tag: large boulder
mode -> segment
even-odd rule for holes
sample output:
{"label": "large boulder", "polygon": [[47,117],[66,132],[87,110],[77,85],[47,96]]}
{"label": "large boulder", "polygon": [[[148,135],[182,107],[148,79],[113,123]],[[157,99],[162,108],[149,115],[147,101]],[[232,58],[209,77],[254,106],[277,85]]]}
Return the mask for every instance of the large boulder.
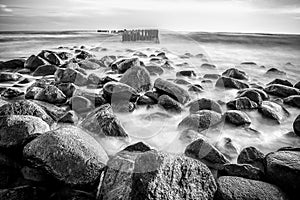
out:
{"label": "large boulder", "polygon": [[158,100],[158,105],[164,109],[170,112],[176,113],[180,113],[184,110],[183,109],[180,103],[176,101],[167,95],[161,95]]}
{"label": "large boulder", "polygon": [[121,100],[125,100],[129,101],[138,97],[138,92],[133,88],[126,84],[112,81],[107,83],[103,86],[103,97],[109,102],[117,101]]}
{"label": "large boulder", "polygon": [[80,67],[87,70],[95,70],[101,68],[101,66],[95,62],[93,62],[89,60],[83,60],[77,64],[79,64],[79,68]]}
{"label": "large boulder", "polygon": [[39,66],[45,65],[49,64],[46,60],[38,56],[32,55],[28,58],[27,59],[24,64],[24,67],[30,69],[32,71],[36,70]]}
{"label": "large boulder", "polygon": [[264,116],[270,119],[274,120],[278,123],[280,124],[281,123],[290,115],[288,111],[282,106],[274,102],[268,101],[263,101],[261,107],[259,108],[259,112]]}
{"label": "large boulder", "polygon": [[257,104],[257,105],[261,105],[261,104],[263,100],[259,92],[258,92],[254,90],[247,90],[245,91],[241,93],[240,93],[238,97],[246,97]]}
{"label": "large boulder", "polygon": [[284,103],[288,105],[300,108],[300,95],[293,95],[288,97],[287,97],[283,99]]}
{"label": "large boulder", "polygon": [[247,179],[239,177],[231,176],[220,176],[217,181],[218,189],[215,195],[215,199],[220,200],[288,200],[288,197],[277,187],[271,184],[260,181]]}
{"label": "large boulder", "polygon": [[223,169],[220,172],[221,176],[234,176],[241,177],[254,180],[262,180],[263,178],[263,173],[260,169],[248,164],[225,164]]}
{"label": "large boulder", "polygon": [[135,89],[135,90],[139,92],[146,91],[150,90],[151,86],[151,80],[149,72],[144,68],[143,67],[135,66],[127,70],[120,80],[120,83],[123,83],[128,85]]}
{"label": "large boulder", "polygon": [[194,130],[200,132],[207,129],[220,123],[222,119],[221,114],[218,113],[213,111],[207,110],[201,110],[194,114],[192,114],[186,117],[178,124],[178,128],[183,130],[186,129]]}
{"label": "large boulder", "polygon": [[300,151],[296,151],[282,150],[284,151],[279,151],[270,153],[266,155],[265,160],[265,172],[268,179],[270,181],[275,184],[279,186],[291,196],[295,199],[299,198],[300,192]]}
{"label": "large boulder", "polygon": [[235,99],[226,103],[226,104],[229,108],[238,110],[247,109],[254,109],[258,108],[258,107],[257,103],[254,102],[249,99],[250,98],[244,97],[239,97]]}
{"label": "large boulder", "polygon": [[34,71],[32,75],[35,76],[41,76],[54,75],[57,69],[58,69],[57,66],[53,65],[43,65],[41,66],[40,66]]}
{"label": "large boulder", "polygon": [[104,104],[88,115],[82,123],[81,122],[82,127],[100,136],[124,137],[128,137],[128,135],[122,125],[118,118],[114,115],[112,108],[109,104]]}
{"label": "large boulder", "polygon": [[159,93],[166,94],[176,100],[182,104],[184,104],[191,99],[187,91],[180,87],[175,84],[165,80],[159,78],[155,80],[154,87]]}
{"label": "large boulder", "polygon": [[286,86],[293,87],[292,83],[287,80],[281,79],[277,79],[279,78],[275,79],[267,84],[267,85],[276,84],[285,85]]}
{"label": "large boulder", "polygon": [[224,164],[229,163],[229,160],[217,149],[207,141],[203,138],[200,138],[191,143],[186,147],[185,152],[184,154],[189,157],[196,159],[202,162],[208,166],[208,167],[220,170],[224,168]]}
{"label": "large boulder", "polygon": [[21,101],[17,101],[10,103],[8,103],[0,107],[0,116],[7,115],[30,115],[41,118],[43,120],[48,124],[51,125],[55,122],[53,120],[40,106],[33,102],[28,100],[19,100]]}
{"label": "large boulder", "polygon": [[196,73],[192,70],[183,70],[176,73],[177,78],[178,77],[183,77],[181,76],[188,77],[195,77],[196,75]]}
{"label": "large boulder", "polygon": [[241,71],[235,68],[231,68],[229,69],[228,69],[224,72],[222,74],[223,76],[230,77],[236,79],[244,80],[248,80],[248,77],[244,71]]}
{"label": "large boulder", "polygon": [[102,182],[100,194],[97,199],[104,199],[111,200],[116,199],[125,200],[129,199],[134,200],[146,199],[153,200],[157,199],[164,200],[173,199],[182,200],[203,199],[212,200],[216,189],[216,185],[213,176],[207,167],[199,161],[183,156],[169,154],[146,149],[146,151],[122,151],[108,161],[108,167]]}
{"label": "large boulder", "polygon": [[124,73],[130,68],[133,66],[140,66],[140,62],[138,58],[127,58],[123,59],[117,60],[114,62],[110,64],[112,65],[110,65],[112,69],[113,70],[118,72],[119,73]]}
{"label": "large boulder", "polygon": [[248,84],[233,78],[227,77],[223,77],[225,76],[221,77],[217,80],[216,85],[217,87],[226,88],[231,88],[240,89],[249,88],[249,85]]}
{"label": "large boulder", "polygon": [[10,99],[24,95],[24,92],[20,90],[17,88],[7,88],[0,92],[0,96],[5,98]]}
{"label": "large boulder", "polygon": [[228,110],[230,111],[226,111],[224,115],[226,123],[227,122],[238,126],[243,125],[247,125],[251,124],[251,120],[248,115],[244,112],[235,110]]}
{"label": "large boulder", "polygon": [[293,128],[296,135],[300,136],[300,116],[299,114],[293,123]]}
{"label": "large boulder", "polygon": [[50,130],[49,125],[41,119],[40,118],[28,115],[11,115],[7,116],[0,116],[0,147],[2,148],[6,148],[19,147],[23,145],[32,137],[37,134],[40,134],[46,132]]}
{"label": "large boulder", "polygon": [[222,114],[222,109],[220,105],[215,101],[211,99],[205,98],[202,98],[195,100],[188,104],[189,107],[190,105],[190,110],[189,108],[190,113],[195,113],[200,110],[211,110],[216,112]]}
{"label": "large boulder", "polygon": [[59,119],[66,113],[68,108],[67,108],[63,106],[57,106],[53,104],[45,102],[46,101],[33,100],[31,101],[35,103],[39,106],[44,110],[45,110],[48,115],[53,119],[55,120],[53,121],[58,121],[58,119]]}
{"label": "large boulder", "polygon": [[77,70],[71,68],[61,69],[61,68],[57,70],[54,75],[55,75],[55,79],[57,83],[74,83],[75,85],[82,86],[87,84],[88,80],[85,74],[82,73]]}
{"label": "large boulder", "polygon": [[33,166],[36,166],[40,169],[45,171],[51,175],[56,179],[66,184],[73,186],[83,186],[95,184],[107,162],[108,158],[106,153],[100,144],[91,136],[89,134],[78,128],[73,126],[66,126],[43,134],[32,141],[25,146],[23,152],[24,159]]}
{"label": "large boulder", "polygon": [[269,97],[267,93],[261,89],[255,88],[244,88],[246,89],[242,89],[238,91],[239,96],[240,95],[244,93],[245,92],[252,91],[250,92],[255,92],[259,93],[262,99],[262,100],[266,100],[270,98]]}
{"label": "large boulder", "polygon": [[0,63],[0,67],[1,71],[3,69],[10,69],[12,70],[25,68],[24,67],[25,60],[23,59],[11,59],[13,60],[9,60],[2,63]]}
{"label": "large boulder", "polygon": [[298,82],[294,85],[294,88],[296,88],[300,90],[300,81]]}
{"label": "large boulder", "polygon": [[21,77],[21,75],[15,73],[7,72],[1,72],[0,75],[0,83],[3,82],[14,81],[18,81]]}
{"label": "large boulder", "polygon": [[39,57],[44,59],[50,63],[50,64],[58,66],[62,64],[62,62],[60,58],[55,52],[47,50],[45,50],[41,51],[38,55]]}
{"label": "large boulder", "polygon": [[262,152],[257,149],[257,148],[251,146],[243,149],[242,150],[239,155],[237,159],[237,163],[242,164],[248,164],[253,165],[251,166],[261,169],[263,172],[264,170],[263,161],[265,156]]}
{"label": "large boulder", "polygon": [[64,103],[67,99],[67,98],[62,91],[57,88],[57,87],[52,85],[48,85],[43,89],[38,92],[34,97],[35,100],[45,101],[46,102],[55,104],[59,104]]}
{"label": "large boulder", "polygon": [[276,96],[285,98],[293,95],[300,95],[300,90],[296,88],[283,85],[277,84],[270,84],[272,85],[268,85],[265,89],[265,91],[269,94]]}

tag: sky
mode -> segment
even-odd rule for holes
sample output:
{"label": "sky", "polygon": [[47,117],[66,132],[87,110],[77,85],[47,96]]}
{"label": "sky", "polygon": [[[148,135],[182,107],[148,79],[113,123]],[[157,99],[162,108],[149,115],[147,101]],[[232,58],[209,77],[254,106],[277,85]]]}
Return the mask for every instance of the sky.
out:
{"label": "sky", "polygon": [[179,31],[239,32],[276,33],[300,33],[300,0],[0,0],[0,31],[13,30],[76,30],[87,29],[91,30],[102,29],[113,29],[156,28]]}

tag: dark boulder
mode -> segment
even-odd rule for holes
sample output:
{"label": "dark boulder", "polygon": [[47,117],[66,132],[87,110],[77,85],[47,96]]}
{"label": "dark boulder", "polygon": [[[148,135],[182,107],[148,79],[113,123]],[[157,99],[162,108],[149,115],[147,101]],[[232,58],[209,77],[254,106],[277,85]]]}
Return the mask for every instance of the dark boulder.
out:
{"label": "dark boulder", "polygon": [[100,68],[101,66],[98,64],[89,60],[83,60],[78,63],[79,67],[80,67],[87,70],[95,70]]}
{"label": "dark boulder", "polygon": [[248,164],[253,165],[251,166],[261,169],[263,172],[264,170],[263,161],[265,156],[262,152],[257,149],[257,148],[251,146],[243,149],[242,150],[239,155],[237,159],[237,163],[242,164]]}
{"label": "dark boulder", "polygon": [[219,79],[221,76],[218,74],[206,74],[202,77],[204,78],[209,79]]}
{"label": "dark boulder", "polygon": [[247,89],[242,89],[238,91],[238,93],[239,95],[245,92],[246,92],[250,91],[259,93],[262,99],[262,100],[266,100],[269,99],[269,95],[264,91],[262,89],[254,88],[245,88]]}
{"label": "dark boulder", "polygon": [[293,123],[293,128],[296,135],[300,136],[300,115],[298,115]]}
{"label": "dark boulder", "polygon": [[6,88],[8,89],[4,89],[1,93],[0,91],[0,96],[4,98],[10,99],[18,97],[24,95],[24,92],[16,88]]}
{"label": "dark boulder", "polygon": [[129,101],[133,99],[135,99],[139,96],[137,91],[133,88],[126,84],[118,82],[112,82],[114,81],[106,83],[103,87],[103,97],[109,102],[117,101],[121,100],[125,100]]}
{"label": "dark boulder", "polygon": [[57,69],[58,69],[57,66],[53,65],[43,65],[41,66],[40,66],[34,71],[32,75],[35,76],[41,76],[54,75]]}
{"label": "dark boulder", "polygon": [[191,84],[191,83],[183,79],[178,78],[174,80],[174,83],[181,85],[187,85]]}
{"label": "dark boulder", "polygon": [[138,92],[147,91],[151,89],[151,80],[149,72],[144,68],[143,67],[135,66],[133,67],[132,67],[126,71],[120,80],[120,83],[123,83],[128,85],[135,89]]}
{"label": "dark boulder", "polygon": [[23,59],[11,59],[13,60],[9,60],[4,62],[0,64],[0,68],[1,70],[4,69],[10,69],[12,70],[24,68],[24,66],[25,60]]}
{"label": "dark boulder", "polygon": [[249,85],[243,82],[236,79],[235,79],[228,77],[221,77],[217,80],[216,85],[217,87],[226,88],[231,88],[240,89],[249,88]]}
{"label": "dark boulder", "polygon": [[288,97],[287,97],[283,99],[284,103],[288,105],[300,108],[300,95],[293,95]]}
{"label": "dark boulder", "polygon": [[216,112],[222,114],[222,109],[220,105],[215,101],[211,99],[205,98],[202,98],[195,100],[188,104],[189,107],[190,105],[190,110],[189,108],[190,113],[195,113],[201,110],[211,110]]}
{"label": "dark boulder", "polygon": [[182,105],[178,102],[172,98],[167,95],[161,95],[158,100],[158,103],[159,107],[160,107],[170,112],[177,113],[181,113],[183,110]]}
{"label": "dark boulder", "polygon": [[192,70],[184,70],[177,72],[176,75],[178,77],[184,76],[185,77],[195,77],[196,75],[196,73]]}
{"label": "dark boulder", "polygon": [[67,68],[65,69],[58,69],[55,73],[55,79],[57,83],[74,83],[74,84],[79,86],[83,86],[87,84],[88,80],[85,74],[83,74],[83,73],[71,68]]}
{"label": "dark boulder", "polygon": [[276,84],[285,85],[286,86],[293,87],[292,83],[287,80],[281,79],[277,79],[279,78],[275,79],[266,85]]}
{"label": "dark boulder", "polygon": [[226,103],[226,104],[229,108],[238,110],[247,109],[254,109],[258,108],[258,105],[254,102],[249,99],[250,98],[244,97],[240,97],[238,98],[237,98],[233,100]]}
{"label": "dark boulder", "polygon": [[11,187],[13,188],[4,189],[0,189],[0,199],[3,200],[35,200],[46,199],[47,197],[47,196],[44,189],[27,185],[23,185],[25,186]]}
{"label": "dark boulder", "polygon": [[263,100],[259,92],[258,92],[254,90],[247,90],[243,92],[238,95],[238,97],[246,97],[257,104],[257,105],[261,105]]}
{"label": "dark boulder", "polygon": [[76,86],[72,83],[59,83],[55,85],[57,86],[56,87],[63,92],[66,97],[69,98],[73,96],[76,89]]}
{"label": "dark boulder", "polygon": [[71,110],[69,111],[62,116],[58,121],[58,122],[65,123],[69,123],[73,124],[77,123],[79,119],[76,113],[77,112],[75,112]]}
{"label": "dark boulder", "polygon": [[46,171],[56,179],[66,184],[73,186],[82,186],[95,184],[107,162],[108,158],[106,153],[100,144],[91,136],[89,134],[78,128],[73,126],[66,126],[43,134],[38,137],[29,143],[24,147],[23,154],[25,160],[35,166],[39,166],[39,168]]}
{"label": "dark boulder", "polygon": [[217,67],[215,65],[207,63],[202,64],[200,67],[206,69],[216,69]]}
{"label": "dark boulder", "polygon": [[251,124],[251,120],[248,115],[244,112],[235,110],[228,110],[230,111],[226,111],[224,115],[226,123],[227,122],[238,126],[243,125],[247,125]]}
{"label": "dark boulder", "polygon": [[193,84],[189,86],[188,89],[189,92],[201,93],[205,91],[204,90],[202,86],[198,84]]}
{"label": "dark boulder", "polygon": [[256,180],[262,180],[263,178],[263,173],[260,169],[248,164],[225,164],[223,169],[224,170],[220,171],[221,176],[235,176],[249,179]]}
{"label": "dark boulder", "polygon": [[294,88],[296,88],[300,90],[300,81],[298,82],[294,85]]}
{"label": "dark boulder", "polygon": [[140,62],[138,58],[127,58],[125,59],[117,60],[112,63],[111,62],[111,66],[110,64],[112,70],[117,71],[119,73],[124,73],[130,68],[133,66],[140,66]]}
{"label": "dark boulder", "polygon": [[267,70],[266,75],[275,76],[285,76],[286,74],[286,72],[279,70],[275,68],[270,68],[272,69]]}
{"label": "dark boulder", "polygon": [[268,85],[265,89],[265,91],[269,94],[276,96],[285,98],[293,95],[300,95],[300,90],[296,88],[283,85],[277,84],[270,84],[272,85]]}
{"label": "dark boulder", "polygon": [[158,92],[162,94],[166,94],[179,102],[179,103],[184,104],[191,99],[187,91],[173,83],[164,80],[160,78],[159,78],[155,80],[154,87]]}
{"label": "dark boulder", "polygon": [[143,95],[138,98],[136,103],[138,104],[136,105],[152,105],[157,103],[156,101],[149,97],[145,95]]}
{"label": "dark boulder", "polygon": [[35,100],[45,101],[46,102],[56,104],[60,104],[66,102],[67,99],[63,92],[57,88],[58,87],[52,85],[48,85],[43,89],[38,92],[34,97]]}
{"label": "dark boulder", "polygon": [[239,70],[235,68],[229,68],[231,69],[227,69],[224,73],[223,71],[222,76],[230,77],[235,79],[244,80],[248,80],[248,77],[244,71]]}
{"label": "dark boulder", "polygon": [[93,55],[86,51],[82,50],[78,50],[74,52],[79,54],[76,55],[77,60],[78,59],[83,60],[90,58],[94,57],[93,56]]}
{"label": "dark boulder", "polygon": [[49,64],[46,60],[38,56],[32,55],[28,58],[27,59],[24,64],[24,67],[30,69],[32,71],[36,70],[39,66],[45,65]]}
{"label": "dark boulder", "polygon": [[274,120],[278,123],[280,124],[281,123],[290,115],[288,111],[282,106],[274,102],[268,101],[263,101],[261,107],[259,108],[259,112],[264,116],[270,119]]}
{"label": "dark boulder", "polygon": [[21,77],[21,75],[15,73],[7,72],[0,72],[0,83],[4,82],[13,81],[18,81]]}
{"label": "dark boulder", "polygon": [[55,52],[47,50],[45,50],[41,51],[38,55],[39,57],[44,59],[49,62],[49,63],[53,65],[59,66],[63,63],[62,62],[60,58]]}
{"label": "dark boulder", "polygon": [[44,110],[45,110],[48,115],[53,119],[55,120],[53,121],[58,121],[58,119],[59,119],[66,113],[67,109],[66,107],[62,106],[57,106],[53,104],[42,101],[37,100],[33,100],[31,101],[35,103],[39,106]]}

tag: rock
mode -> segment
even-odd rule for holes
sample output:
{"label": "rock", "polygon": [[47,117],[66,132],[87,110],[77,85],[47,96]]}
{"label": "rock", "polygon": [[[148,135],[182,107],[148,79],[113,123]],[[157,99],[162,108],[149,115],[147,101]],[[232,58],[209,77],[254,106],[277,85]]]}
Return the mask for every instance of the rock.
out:
{"label": "rock", "polygon": [[56,87],[63,92],[66,97],[69,98],[73,96],[76,89],[76,86],[72,83],[58,83],[60,84],[56,84]]}
{"label": "rock", "polygon": [[241,97],[237,98],[231,101],[227,102],[226,106],[227,105],[230,108],[238,110],[247,109],[254,109],[258,108],[258,105],[254,102],[249,99],[250,98],[244,97]]}
{"label": "rock", "polygon": [[34,71],[32,75],[35,76],[41,76],[54,75],[57,69],[57,66],[53,65],[44,65],[40,66]]}
{"label": "rock", "polygon": [[76,56],[77,60],[78,59],[84,60],[88,58],[92,58],[94,56],[88,52],[83,50],[79,50],[78,54]]}
{"label": "rock", "polygon": [[226,122],[228,122],[230,123],[238,126],[243,125],[247,125],[251,124],[251,120],[248,115],[244,112],[235,110],[228,110],[230,111],[226,111],[224,115]]}
{"label": "rock", "polygon": [[25,61],[24,66],[24,67],[30,69],[32,71],[36,70],[39,66],[50,64],[47,61],[40,57],[38,56],[32,55]]}
{"label": "rock", "polygon": [[43,88],[39,87],[29,87],[29,89],[28,87],[25,95],[25,99],[34,99],[35,95],[39,93],[39,92],[43,90]]}
{"label": "rock", "polygon": [[225,137],[221,139],[215,144],[215,146],[216,148],[225,155],[228,159],[232,160],[238,156],[238,151],[237,144],[233,142],[231,138]]}
{"label": "rock", "polygon": [[183,79],[178,79],[178,78],[174,80],[174,83],[181,85],[187,85],[191,84],[191,83]]}
{"label": "rock", "polygon": [[9,60],[4,62],[0,64],[0,68],[1,70],[4,69],[10,69],[14,70],[17,69],[24,68],[24,66],[25,60],[23,59],[11,59],[13,60]]}
{"label": "rock", "polygon": [[178,128],[184,130],[182,129],[187,129],[194,130],[200,132],[218,124],[221,122],[221,114],[218,113],[213,111],[207,110],[201,110],[194,114],[192,114],[186,117],[178,124]]}
{"label": "rock", "polygon": [[111,102],[111,106],[114,113],[124,113],[133,112],[136,106],[135,105],[135,104],[126,100],[117,100],[119,101],[115,101]]}
{"label": "rock", "polygon": [[0,188],[9,188],[16,186],[17,186],[18,182],[18,180],[22,179],[22,175],[20,172],[21,164],[14,159],[9,154],[5,154],[3,151],[3,149],[1,149],[0,154]]}
{"label": "rock", "polygon": [[0,116],[0,147],[2,148],[6,148],[19,147],[25,144],[32,136],[46,132],[50,130],[49,125],[41,119],[40,118],[28,115],[12,115],[8,116]]}
{"label": "rock", "polygon": [[275,68],[273,68],[269,69],[266,73],[268,75],[272,75],[270,76],[274,75],[285,76],[286,74],[286,72],[282,71],[279,70]]}
{"label": "rock", "polygon": [[217,67],[215,65],[207,63],[205,63],[201,65],[201,68],[210,69],[216,69]]}
{"label": "rock", "polygon": [[136,105],[153,105],[157,103],[158,102],[156,102],[151,98],[145,95],[143,95],[138,98],[136,103],[138,104]]}
{"label": "rock", "polygon": [[144,95],[151,98],[155,103],[158,103],[158,99],[160,95],[161,94],[156,93],[158,92],[149,91],[144,94]]}
{"label": "rock", "polygon": [[241,65],[258,65],[254,62],[250,61],[244,61],[246,62],[242,62]]}
{"label": "rock", "polygon": [[91,136],[89,134],[78,128],[73,126],[66,126],[43,134],[32,141],[25,146],[23,152],[24,159],[32,165],[40,168],[46,171],[56,179],[66,184],[73,186],[82,186],[95,184],[107,162],[108,158],[106,153],[100,144]]}
{"label": "rock", "polygon": [[223,71],[222,76],[224,76],[236,79],[243,80],[248,80],[248,77],[244,71],[241,71],[235,68],[229,68],[231,69],[227,69],[224,73]]}
{"label": "rock", "polygon": [[101,66],[98,64],[94,62],[92,62],[89,60],[83,60],[78,63],[81,68],[88,70],[95,70],[100,68]]}
{"label": "rock", "polygon": [[300,116],[299,114],[293,123],[293,128],[296,135],[300,136]]}
{"label": "rock", "polygon": [[147,91],[151,89],[151,80],[149,72],[144,68],[143,67],[135,66],[133,67],[132,67],[126,71],[120,80],[120,83],[123,83],[128,85],[135,89],[138,92]]}
{"label": "rock", "polygon": [[115,101],[124,100],[130,101],[131,99],[135,99],[139,96],[136,90],[128,85],[123,83],[115,82],[107,82],[103,87],[103,97],[109,102]]}
{"label": "rock", "polygon": [[288,80],[278,79],[279,78],[275,79],[266,85],[278,84],[287,86],[292,87],[293,87],[292,82],[291,84]]}
{"label": "rock", "polygon": [[188,104],[189,107],[190,105],[190,109],[189,110],[191,114],[198,112],[200,110],[211,110],[216,112],[222,114],[222,109],[220,105],[215,101],[211,99],[205,98],[199,98],[201,99],[197,99]]}
{"label": "rock", "polygon": [[270,182],[275,184],[282,188],[285,192],[292,197],[295,197],[292,199],[296,199],[299,197],[300,191],[300,151],[293,151],[285,150],[283,151],[279,151],[270,153],[266,155],[265,160],[265,169],[266,176]]}
{"label": "rock", "polygon": [[219,79],[221,76],[218,74],[206,74],[202,77],[204,78],[209,79]]}
{"label": "rock", "polygon": [[88,130],[101,136],[124,137],[128,137],[128,135],[122,125],[118,118],[114,115],[112,108],[109,104],[104,104],[98,108],[88,115],[82,123],[81,122],[82,127]]}
{"label": "rock", "polygon": [[66,102],[67,99],[63,92],[56,87],[57,86],[50,85],[48,86],[37,93],[34,97],[35,100],[45,101],[46,102],[56,104],[60,104]]}
{"label": "rock", "polygon": [[21,75],[15,73],[5,72],[0,72],[0,83],[4,82],[13,81],[18,81],[21,77]]}
{"label": "rock", "polygon": [[53,119],[55,120],[53,121],[58,121],[58,119],[62,117],[66,112],[66,109],[68,108],[61,106],[57,106],[53,104],[42,101],[37,100],[33,100],[31,101],[35,103],[45,110],[48,115]]}
{"label": "rock", "polygon": [[187,91],[171,82],[163,80],[164,79],[159,78],[155,80],[154,87],[159,93],[166,94],[172,98],[178,101],[179,103],[184,104],[191,99]]}
{"label": "rock", "polygon": [[263,161],[264,159],[264,154],[256,148],[251,146],[243,149],[242,150],[239,155],[237,159],[237,163],[242,164],[249,164],[263,171],[264,171]]}
{"label": "rock", "polygon": [[262,180],[263,178],[263,172],[259,169],[248,164],[225,164],[224,167],[225,168],[221,171],[220,172],[221,176],[235,176],[244,178],[248,179],[257,180]]}
{"label": "rock", "polygon": [[116,156],[109,160],[108,167],[103,180],[100,194],[97,199],[105,199],[109,200],[116,199],[130,199],[134,200],[145,199],[157,199],[166,200],[175,198],[179,200],[203,199],[212,200],[216,189],[216,185],[213,176],[207,167],[199,161],[183,156],[168,154],[153,150],[145,152],[133,152],[133,153],[126,151],[118,153]]}
{"label": "rock", "polygon": [[53,119],[39,106],[35,103],[32,102],[28,100],[19,100],[21,101],[17,101],[10,103],[6,104],[0,107],[0,116],[7,115],[29,115],[41,118],[43,120],[48,124],[51,125],[54,123]]}
{"label": "rock", "polygon": [[185,77],[195,77],[196,75],[196,73],[192,70],[184,70],[177,72],[176,75],[178,77],[184,76]]}
{"label": "rock", "polygon": [[14,88],[8,88],[4,90],[0,93],[0,96],[5,98],[10,99],[24,95],[24,91],[23,93],[21,90]]}
{"label": "rock", "polygon": [[188,91],[191,92],[201,93],[205,91],[204,90],[202,86],[198,84],[192,84],[191,86],[190,84]]}
{"label": "rock", "polygon": [[283,99],[284,103],[289,105],[292,106],[300,108],[300,95],[294,95],[287,97]]}
{"label": "rock", "polygon": [[58,69],[55,73],[55,79],[57,83],[74,83],[75,85],[82,86],[86,85],[88,80],[86,76],[82,73],[74,69],[68,68],[64,69]]}
{"label": "rock", "polygon": [[277,187],[271,184],[260,181],[252,180],[239,177],[229,176],[223,176],[219,177],[217,181],[218,189],[215,195],[215,199],[222,200],[277,200],[288,200],[287,196]]}
{"label": "rock", "polygon": [[294,85],[294,88],[296,88],[300,90],[300,81],[298,82]]}
{"label": "rock", "polygon": [[159,107],[160,107],[170,112],[176,113],[180,113],[184,110],[183,109],[180,103],[176,101],[167,95],[161,95],[158,100],[158,103]]}
{"label": "rock", "polygon": [[263,101],[261,107],[259,108],[259,112],[264,116],[270,119],[274,120],[278,123],[280,124],[281,123],[290,115],[288,111],[282,106],[274,102],[268,101]]}
{"label": "rock", "polygon": [[189,157],[193,158],[202,162],[208,166],[210,168],[216,169],[220,170],[224,168],[224,164],[229,163],[229,162],[225,156],[218,150],[204,139],[200,138],[188,145],[185,150],[184,154]]}
{"label": "rock", "polygon": [[159,67],[161,66],[152,65],[148,65],[150,66],[145,66],[145,68],[150,74],[152,76],[162,75],[164,72],[163,68]]}
{"label": "rock", "polygon": [[115,60],[116,62],[117,57],[116,59],[116,56],[105,56],[100,59],[100,60],[104,65],[106,67],[110,66]]}
{"label": "rock", "polygon": [[23,185],[25,186],[20,186],[7,189],[0,189],[0,199],[3,200],[36,200],[45,199],[48,197],[45,195],[45,191],[39,188],[30,186],[28,185]]}
{"label": "rock", "polygon": [[168,70],[174,70],[174,68],[170,63],[169,61],[165,61],[165,63],[160,66],[162,68]]}
{"label": "rock", "polygon": [[101,82],[101,78],[97,75],[93,73],[91,73],[88,77],[88,82],[89,84],[93,84],[98,86]]}
{"label": "rock", "polygon": [[63,60],[67,60],[72,58],[73,56],[73,54],[72,53],[64,52],[58,52],[57,54],[60,59]]}
{"label": "rock", "polygon": [[119,73],[124,73],[130,68],[133,66],[140,66],[140,62],[138,58],[127,58],[125,59],[117,60],[111,64],[111,66],[112,70],[117,71]]}
{"label": "rock", "polygon": [[78,113],[85,113],[90,111],[94,109],[95,105],[93,105],[93,104],[88,98],[81,96],[75,96],[70,99],[71,109],[77,112]]}
{"label": "rock", "polygon": [[228,77],[221,77],[217,80],[216,85],[218,87],[227,88],[231,88],[240,89],[249,88],[249,85],[245,83],[235,79]]}
{"label": "rock", "polygon": [[263,100],[262,99],[262,98],[259,92],[258,92],[254,90],[245,90],[245,91],[239,94],[238,97],[246,97],[257,104],[257,105],[261,105]]}
{"label": "rock", "polygon": [[75,112],[71,110],[69,111],[62,116],[58,121],[58,122],[65,123],[69,123],[73,124],[78,122],[79,119],[76,113],[77,112]]}
{"label": "rock", "polygon": [[62,62],[59,56],[54,52],[48,50],[45,50],[41,51],[38,55],[38,57],[42,58],[49,62],[49,63],[53,65],[59,66],[63,63]]}
{"label": "rock", "polygon": [[103,96],[97,93],[89,92],[88,92],[84,90],[77,90],[76,93],[77,96],[81,96],[86,98],[90,100],[95,107],[101,106],[102,105],[108,102],[103,98]]}
{"label": "rock", "polygon": [[270,98],[269,97],[267,93],[261,89],[255,88],[248,88],[244,89],[240,90],[239,89],[238,94],[241,94],[245,92],[252,91],[250,92],[255,92],[259,93],[262,99],[262,100],[266,100]]}
{"label": "rock", "polygon": [[0,107],[8,103],[8,102],[0,98]]}
{"label": "rock", "polygon": [[291,87],[283,85],[275,84],[270,84],[272,85],[268,85],[265,89],[266,92],[272,95],[285,98],[293,95],[300,95],[300,90],[296,88]]}

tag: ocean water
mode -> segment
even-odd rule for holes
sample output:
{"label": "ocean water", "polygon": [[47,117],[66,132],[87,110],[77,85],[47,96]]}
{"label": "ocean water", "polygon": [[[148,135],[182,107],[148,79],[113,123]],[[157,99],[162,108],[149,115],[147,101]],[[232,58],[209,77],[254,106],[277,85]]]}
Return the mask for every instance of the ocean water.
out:
{"label": "ocean water", "polygon": [[[199,94],[191,93],[192,99],[205,97],[226,102],[235,98],[238,90],[233,89],[225,90],[214,87],[215,80],[211,83],[202,83],[203,75],[207,73],[215,73],[220,74],[229,68],[235,67],[246,72],[250,78],[249,83],[255,83],[264,86],[276,77],[266,76],[265,72],[272,67],[285,71],[287,75],[281,78],[289,80],[293,84],[300,80],[300,35],[243,34],[233,33],[198,33],[176,32],[160,30],[160,43],[156,44],[148,42],[122,43],[120,35],[106,34],[101,34],[94,31],[70,31],[48,32],[0,32],[0,60],[4,61],[15,58],[26,58],[33,54],[38,54],[41,50],[46,49],[57,51],[66,51],[74,53],[74,49],[82,48],[92,53],[98,58],[108,55],[112,55],[129,57],[139,50],[149,56],[158,51],[164,51],[169,59],[173,61],[174,71],[165,71],[161,78],[173,80],[177,71],[190,68],[196,72],[197,77],[185,79],[189,82],[202,85],[206,91]],[[300,110],[289,106],[285,106],[291,114],[289,118],[280,125],[263,117],[256,111],[246,111],[252,121],[251,129],[223,124],[216,128],[211,128],[201,133],[208,137],[211,143],[216,145],[223,152],[230,154],[234,160],[238,152],[243,148],[249,146],[256,146],[265,153],[276,150],[284,146],[300,146],[300,138],[287,136],[286,133],[292,131],[292,124]],[[188,113],[188,108],[181,115],[174,115],[170,118],[145,120],[143,116],[154,112],[165,112],[156,106],[151,109],[142,107],[129,114],[116,113],[132,140],[127,141],[110,138],[97,138],[109,154],[113,154],[129,144],[139,141],[143,141],[156,148],[165,151],[179,153],[183,153],[188,142],[181,140],[181,131],[177,130],[177,125]],[[204,69],[199,66],[204,63],[210,63],[216,65],[217,69]],[[182,58],[184,53],[189,53],[193,55],[202,54],[202,57]],[[231,138],[234,148],[225,145],[226,138]],[[89,72],[104,76],[104,70],[88,71]],[[255,62],[257,65],[242,65],[241,62]],[[149,58],[140,58],[145,64],[149,64]],[[187,63],[187,66],[181,67],[175,64]],[[100,88],[93,92],[101,92]],[[153,76],[152,82],[158,77]],[[224,105],[222,110],[228,109]]]}

